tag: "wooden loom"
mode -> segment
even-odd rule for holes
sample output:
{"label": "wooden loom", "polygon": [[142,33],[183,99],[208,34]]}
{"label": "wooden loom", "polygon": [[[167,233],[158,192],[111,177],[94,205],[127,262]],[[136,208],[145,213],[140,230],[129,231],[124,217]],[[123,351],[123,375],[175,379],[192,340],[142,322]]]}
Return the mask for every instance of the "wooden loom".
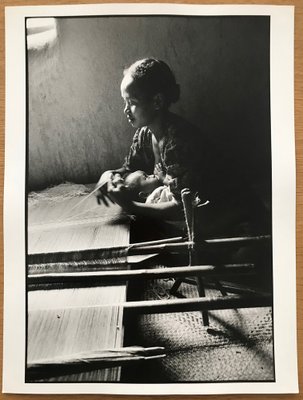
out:
{"label": "wooden loom", "polygon": [[[214,246],[234,246],[244,242],[256,242],[268,239],[267,237],[216,239],[205,241],[197,246],[193,240],[187,196],[185,208],[187,214],[188,240],[174,238],[164,242],[148,243],[129,245],[129,220],[121,215],[120,209],[114,206],[108,209],[102,206],[96,207],[93,198],[84,205],[88,212],[82,217],[58,224],[55,219],[73,207],[79,199],[75,198],[63,200],[58,204],[49,204],[42,209],[33,207],[29,209],[28,252],[28,320],[27,381],[34,381],[41,379],[51,381],[115,381],[120,379],[121,370],[120,365],[129,362],[135,362],[154,357],[163,357],[165,351],[156,347],[156,354],[149,349],[140,349],[129,354],[129,349],[120,349],[123,345],[123,316],[129,313],[152,313],[184,311],[203,311],[204,322],[207,323],[207,310],[271,305],[271,295],[248,291],[243,295],[225,296],[210,300],[204,296],[202,276],[211,276],[215,278],[242,273],[249,273],[254,269],[251,264],[217,266],[211,265],[193,265],[195,247]],[[154,279],[168,276],[183,277],[195,276],[198,282],[200,298],[194,299],[136,302],[126,302],[127,282],[132,279]],[[133,269],[130,267],[157,253],[168,252],[190,252],[190,265],[160,270]],[[112,358],[112,352],[118,348],[121,351]]]}

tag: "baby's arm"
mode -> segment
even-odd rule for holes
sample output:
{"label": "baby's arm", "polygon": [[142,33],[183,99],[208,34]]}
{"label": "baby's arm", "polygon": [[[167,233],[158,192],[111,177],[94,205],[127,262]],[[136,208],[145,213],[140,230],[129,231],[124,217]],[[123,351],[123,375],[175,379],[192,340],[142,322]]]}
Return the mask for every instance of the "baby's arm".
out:
{"label": "baby's arm", "polygon": [[154,174],[158,177],[161,183],[166,184],[165,182],[166,176],[166,175],[163,170],[163,168],[161,164],[162,163],[157,163],[155,166],[154,170]]}
{"label": "baby's arm", "polygon": [[158,163],[157,165],[156,163],[154,170],[154,174],[157,175],[160,181],[163,185],[168,186],[172,183],[173,179],[172,176],[165,173],[161,164],[162,163]]}

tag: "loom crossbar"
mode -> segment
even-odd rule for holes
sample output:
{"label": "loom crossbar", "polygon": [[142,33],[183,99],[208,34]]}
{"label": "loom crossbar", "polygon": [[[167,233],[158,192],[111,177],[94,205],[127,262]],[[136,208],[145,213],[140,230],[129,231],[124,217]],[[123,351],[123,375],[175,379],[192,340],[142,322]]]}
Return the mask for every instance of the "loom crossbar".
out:
{"label": "loom crossbar", "polygon": [[90,273],[94,271],[120,270],[124,270],[129,268],[130,263],[128,263],[124,260],[116,259],[117,260],[109,259],[95,259],[97,260],[81,261],[76,261],[58,262],[35,264],[28,264],[28,276],[29,278],[34,275],[41,275],[62,274],[73,273],[71,274],[82,273]]}
{"label": "loom crossbar", "polygon": [[123,304],[125,314],[145,314],[164,313],[185,312],[192,311],[215,310],[264,307],[272,307],[272,294],[262,293],[256,295],[229,295],[211,299],[203,297],[187,299],[145,301],[127,302]]}
{"label": "loom crossbar", "polygon": [[121,247],[114,247],[95,249],[89,249],[78,251],[57,252],[49,253],[34,253],[28,255],[27,260],[28,264],[41,264],[61,262],[72,262],[87,261],[107,259],[119,259],[124,258],[124,262],[126,262],[127,250],[129,248],[120,246]]}
{"label": "loom crossbar", "polygon": [[29,382],[53,376],[76,373],[98,369],[110,368],[122,365],[128,363],[132,363],[140,361],[147,361],[153,359],[165,357],[165,349],[162,347],[156,347],[144,348],[140,346],[133,346],[129,347],[119,348],[114,349],[94,351],[83,353],[73,354],[61,357],[52,358],[33,361],[27,364],[26,379]]}
{"label": "loom crossbar", "polygon": [[[106,309],[115,307],[123,310],[124,315],[135,314],[147,314],[164,313],[187,312],[192,311],[215,310],[268,307],[272,307],[272,293],[254,292],[257,294],[251,294],[239,295],[235,294],[213,298],[201,297],[181,299],[156,300],[138,301],[130,301],[117,303],[103,304],[83,307],[83,309]],[[65,307],[65,310],[76,309],[79,307]],[[35,312],[39,312],[38,308]]]}
{"label": "loom crossbar", "polygon": [[43,274],[29,275],[27,281],[30,290],[34,288],[33,286],[37,285],[66,284],[66,285],[78,283],[76,282],[86,283],[88,286],[93,283],[98,283],[103,284],[114,283],[136,279],[158,279],[172,277],[181,277],[196,276],[200,275],[206,277],[222,277],[250,273],[254,271],[254,264],[230,264],[218,267],[211,265],[160,268],[148,269],[113,271],[85,272],[75,273],[76,272],[66,273],[59,273]]}
{"label": "loom crossbar", "polygon": [[212,245],[216,245],[216,244],[220,245],[225,244],[234,244],[253,243],[263,241],[267,241],[271,239],[271,235],[259,235],[257,236],[251,236],[237,237],[219,238],[207,239],[206,238],[205,243]]}
{"label": "loom crossbar", "polygon": [[[148,244],[141,245],[137,244],[133,246],[131,245],[127,247],[113,247],[75,251],[48,253],[33,253],[28,255],[27,260],[28,264],[35,264],[61,262],[113,258],[125,257],[128,255],[137,255],[158,253],[165,252],[170,252],[174,253],[183,252],[187,252],[189,248],[194,244],[190,241],[184,241],[179,243]],[[250,243],[255,243],[270,239],[270,236],[264,235],[265,236],[243,237],[211,239],[207,239],[202,243],[196,243],[195,246],[197,250],[202,250],[206,247],[221,246],[233,246],[244,245]]]}

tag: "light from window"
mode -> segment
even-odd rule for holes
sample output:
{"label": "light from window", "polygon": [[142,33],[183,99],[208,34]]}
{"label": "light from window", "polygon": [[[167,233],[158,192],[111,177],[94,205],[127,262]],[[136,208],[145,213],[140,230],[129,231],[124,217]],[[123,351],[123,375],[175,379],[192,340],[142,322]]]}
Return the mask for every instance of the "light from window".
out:
{"label": "light from window", "polygon": [[32,49],[39,50],[45,47],[49,46],[54,43],[54,42],[57,37],[57,27],[55,18],[28,18],[26,26],[27,30],[27,39],[28,49]]}

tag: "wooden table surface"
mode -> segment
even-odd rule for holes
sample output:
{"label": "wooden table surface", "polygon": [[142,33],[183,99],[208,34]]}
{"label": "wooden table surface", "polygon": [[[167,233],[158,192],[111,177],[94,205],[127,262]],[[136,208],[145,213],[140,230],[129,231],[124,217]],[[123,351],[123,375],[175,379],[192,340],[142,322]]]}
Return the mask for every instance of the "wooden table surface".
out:
{"label": "wooden table surface", "polygon": [[[303,273],[302,268],[303,254],[302,250],[303,236],[303,195],[302,191],[303,183],[303,90],[303,7],[303,0],[236,0],[212,0],[188,1],[184,0],[185,3],[206,4],[261,4],[284,5],[293,5],[296,7],[295,14],[295,118],[296,140],[297,168],[297,316],[299,371],[299,381],[302,391],[303,377],[303,320],[302,316],[303,306]],[[1,170],[1,187],[3,188],[4,162],[4,75],[5,71],[4,64],[4,7],[7,6],[63,4],[67,4],[100,3],[100,1],[90,0],[1,0],[0,9],[0,117],[0,140],[1,162],[0,166]],[[271,398],[278,399],[303,399],[303,393],[295,395],[224,395],[219,397],[223,400],[238,398],[239,399],[250,399],[254,398],[263,399]],[[53,395],[8,395],[0,394],[1,398],[6,399],[34,398],[51,399]],[[1,302],[3,298],[3,272],[1,275]],[[121,396],[113,396],[103,395],[102,398],[115,399],[121,398]],[[90,399],[92,395],[81,395],[75,397],[85,399]],[[0,349],[2,354],[2,311],[1,314],[1,338]],[[59,395],[62,399],[72,398],[67,395]],[[177,396],[169,396],[170,399],[181,399]],[[198,396],[181,396],[190,399]],[[141,396],[127,396],[134,398],[144,398]],[[157,396],[161,399],[166,399],[168,396]],[[3,197],[3,189],[1,190],[1,204]],[[214,396],[203,396],[203,398],[210,398]],[[3,255],[3,245],[1,240],[1,247]]]}

